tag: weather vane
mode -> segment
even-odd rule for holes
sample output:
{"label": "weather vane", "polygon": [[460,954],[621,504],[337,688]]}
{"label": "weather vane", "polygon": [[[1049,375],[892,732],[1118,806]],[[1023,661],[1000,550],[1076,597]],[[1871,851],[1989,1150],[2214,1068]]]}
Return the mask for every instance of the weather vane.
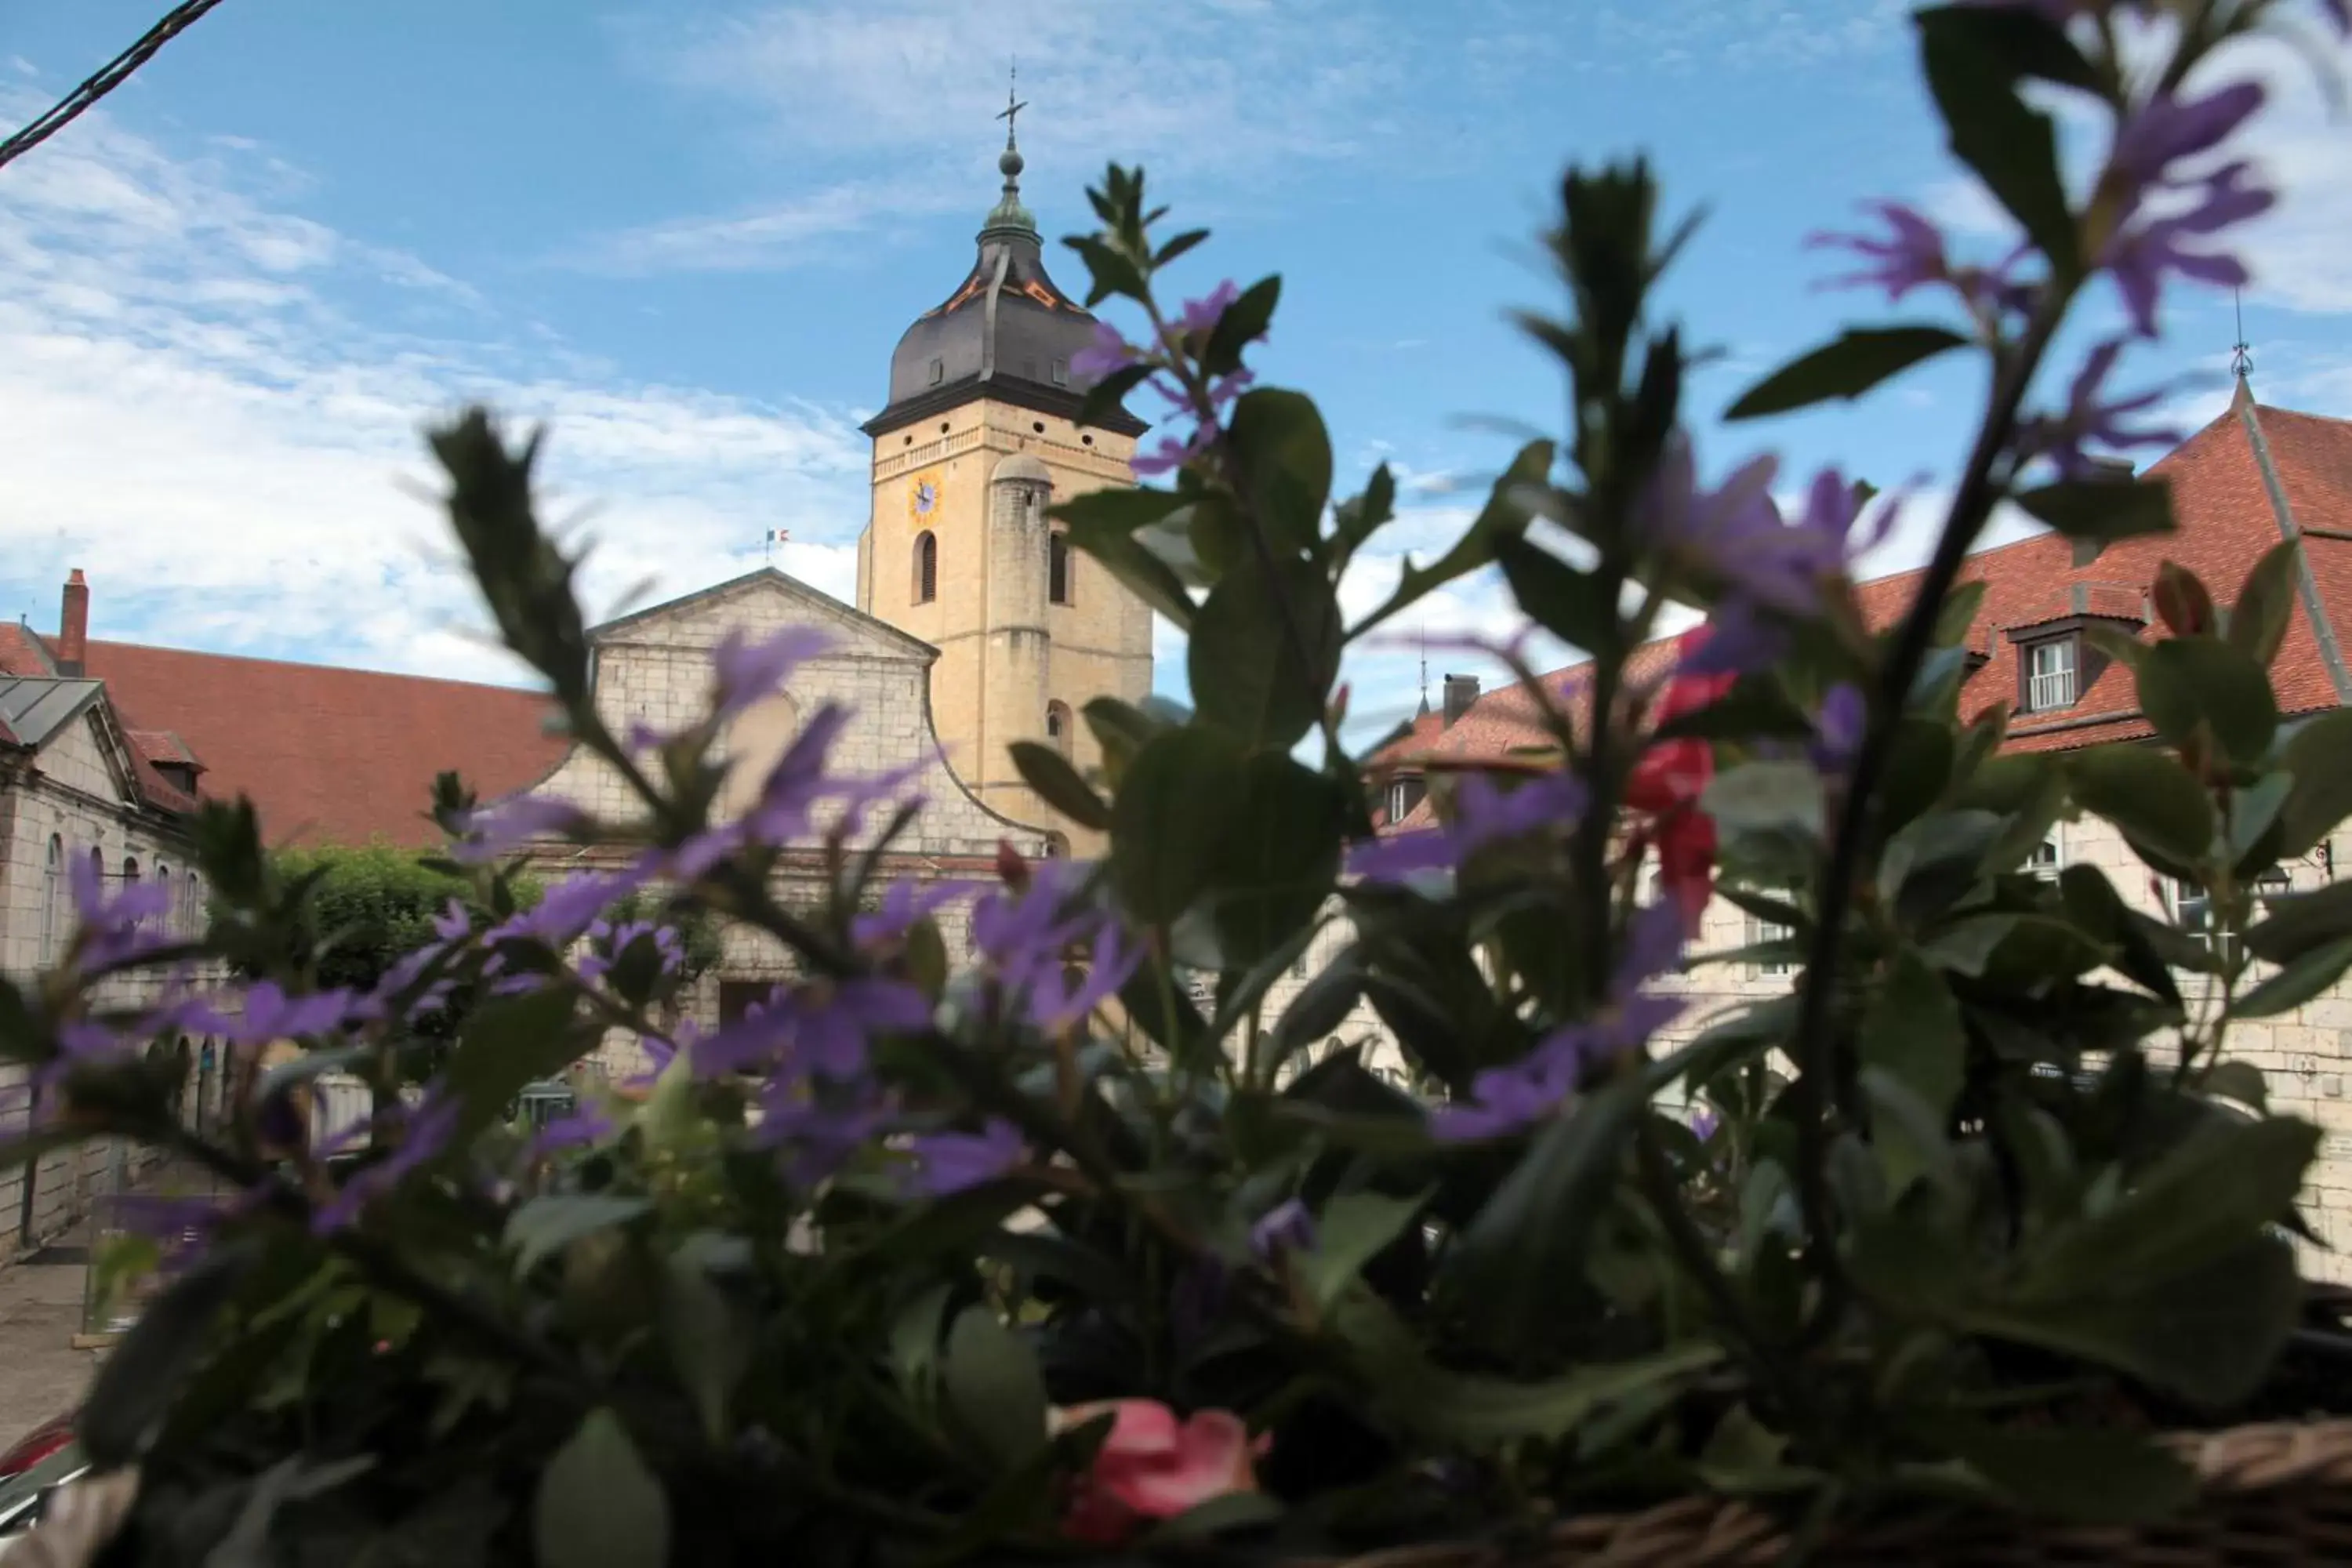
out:
{"label": "weather vane", "polygon": [[2236,378],[2243,380],[2250,376],[2252,366],[2250,345],[2245,340],[2243,322],[2242,291],[2233,289],[2233,300],[2236,315],[2237,339],[2231,352],[2231,372]]}
{"label": "weather vane", "polygon": [[994,117],[1006,121],[1008,131],[1008,148],[1014,144],[1015,124],[1018,112],[1028,106],[1024,103],[1017,100],[1017,60],[1011,66],[1008,90],[1008,108]]}

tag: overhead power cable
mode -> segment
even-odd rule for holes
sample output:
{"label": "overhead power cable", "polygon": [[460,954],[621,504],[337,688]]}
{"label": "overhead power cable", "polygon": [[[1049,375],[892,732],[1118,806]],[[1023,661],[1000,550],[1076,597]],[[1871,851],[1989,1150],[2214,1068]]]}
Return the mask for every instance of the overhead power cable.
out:
{"label": "overhead power cable", "polygon": [[184,0],[132,45],[79,86],[64,99],[0,144],[0,168],[43,142],[80,115],[122,82],[175,37],[219,4],[221,0]]}

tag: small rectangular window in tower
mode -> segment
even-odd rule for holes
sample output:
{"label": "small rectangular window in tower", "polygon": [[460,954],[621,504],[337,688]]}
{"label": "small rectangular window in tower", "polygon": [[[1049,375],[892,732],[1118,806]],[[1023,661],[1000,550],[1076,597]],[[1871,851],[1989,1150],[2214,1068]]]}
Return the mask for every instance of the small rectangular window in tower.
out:
{"label": "small rectangular window in tower", "polygon": [[1054,385],[1066,387],[1069,384],[1069,374],[1068,361],[1062,359],[1055,359],[1051,364],[1051,378]]}
{"label": "small rectangular window in tower", "polygon": [[944,363],[942,358],[935,357],[929,362],[929,380],[930,384],[936,385],[942,383],[944,376]]}
{"label": "small rectangular window in tower", "polygon": [[1056,532],[1051,536],[1049,542],[1049,598],[1053,604],[1066,605],[1072,604],[1072,565],[1066,534]]}

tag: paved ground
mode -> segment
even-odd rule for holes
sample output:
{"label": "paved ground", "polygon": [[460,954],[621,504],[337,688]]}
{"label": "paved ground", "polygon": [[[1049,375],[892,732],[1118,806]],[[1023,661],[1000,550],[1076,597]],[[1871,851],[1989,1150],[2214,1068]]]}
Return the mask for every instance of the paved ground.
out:
{"label": "paved ground", "polygon": [[26,1433],[76,1404],[97,1361],[94,1352],[72,1349],[71,1339],[79,1330],[86,1272],[77,1237],[69,1246],[51,1248],[0,1268],[0,1449],[5,1449]]}

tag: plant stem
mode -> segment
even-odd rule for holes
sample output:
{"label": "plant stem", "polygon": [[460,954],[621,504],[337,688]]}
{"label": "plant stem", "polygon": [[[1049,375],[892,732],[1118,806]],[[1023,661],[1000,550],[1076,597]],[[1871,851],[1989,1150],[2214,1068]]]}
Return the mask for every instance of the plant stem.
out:
{"label": "plant stem", "polygon": [[1816,926],[1804,973],[1791,1050],[1801,1070],[1790,1090],[1799,1126],[1798,1190],[1811,1258],[1823,1294],[1806,1337],[1816,1338],[1833,1324],[1847,1284],[1838,1252],[1828,1180],[1829,1094],[1839,1066],[1828,1020],[1855,879],[1896,727],[1931,642],[1942,605],[1997,497],[1993,476],[2032,380],[2071,300],[2074,286],[2053,279],[2051,292],[2031,320],[2013,354],[1999,368],[1985,419],[1954,497],[1937,549],[1882,672],[1875,703],[1855,760],[1836,827]]}
{"label": "plant stem", "polygon": [[1819,1418],[1798,1372],[1784,1360],[1768,1334],[1753,1321],[1683,1205],[1674,1173],[1653,1128],[1645,1122],[1636,1135],[1636,1153],[1644,1191],[1671,1247],[1727,1331],[1738,1341],[1762,1384],[1773,1390],[1793,1424],[1805,1427],[1817,1447],[1829,1434]]}
{"label": "plant stem", "polygon": [[[354,1262],[381,1287],[449,1321],[490,1348],[547,1373],[584,1401],[595,1396],[591,1376],[554,1347],[499,1317],[478,1302],[442,1285],[415,1269],[395,1252],[357,1230],[342,1229],[324,1237],[325,1245]],[[171,1121],[161,1141],[166,1148],[248,1191],[259,1193],[275,1211],[307,1226],[313,1213],[305,1195],[281,1183],[269,1169],[210,1142],[194,1131]]]}

